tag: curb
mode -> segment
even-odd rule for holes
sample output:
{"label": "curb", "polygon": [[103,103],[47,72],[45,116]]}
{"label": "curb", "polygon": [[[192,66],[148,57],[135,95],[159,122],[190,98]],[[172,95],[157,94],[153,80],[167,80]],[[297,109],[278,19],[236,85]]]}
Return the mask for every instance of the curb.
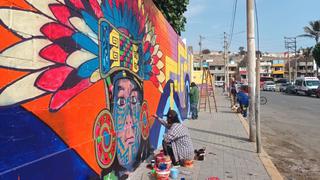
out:
{"label": "curb", "polygon": [[[267,172],[271,178],[273,180],[283,180],[283,178],[280,173],[271,160],[270,156],[266,153],[262,147],[262,152],[258,155],[261,161]],[[239,118],[242,124],[248,135],[249,135],[249,126],[247,121],[243,118],[241,114],[237,113],[237,115]]]}

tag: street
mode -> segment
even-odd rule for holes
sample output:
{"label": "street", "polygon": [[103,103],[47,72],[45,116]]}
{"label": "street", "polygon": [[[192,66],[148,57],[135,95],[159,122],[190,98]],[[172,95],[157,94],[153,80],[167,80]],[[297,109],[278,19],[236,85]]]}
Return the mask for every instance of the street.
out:
{"label": "street", "polygon": [[262,92],[261,95],[266,97],[269,102],[265,105],[261,106],[261,121],[262,141],[264,148],[272,158],[272,160],[282,175],[287,179],[319,179],[320,175],[320,99],[313,97],[289,95],[278,92]]}

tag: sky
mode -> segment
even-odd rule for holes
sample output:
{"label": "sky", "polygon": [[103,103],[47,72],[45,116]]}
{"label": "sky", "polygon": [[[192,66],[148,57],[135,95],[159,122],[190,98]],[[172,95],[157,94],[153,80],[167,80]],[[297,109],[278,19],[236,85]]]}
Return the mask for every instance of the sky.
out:
{"label": "sky", "polygon": [[[309,21],[320,20],[320,0],[256,0],[257,10],[258,16],[259,42],[260,51],[265,52],[285,52],[285,46],[284,37],[295,37],[299,35],[304,34],[303,27],[309,25]],[[189,4],[185,13],[187,20],[186,31],[182,33],[182,37],[187,39],[187,46],[193,46],[194,51],[199,51],[199,45],[200,35],[206,38],[202,42],[202,49],[207,49],[219,51],[223,51],[223,33],[226,32],[230,38],[232,23],[233,6],[236,0],[189,0]],[[230,51],[235,52],[239,52],[239,47],[243,46],[247,50],[246,37],[246,0],[238,0],[232,39],[230,47]],[[299,37],[297,40],[297,49],[313,46],[316,43],[314,39],[303,37]],[[256,33],[256,48],[257,46],[257,31]],[[256,29],[257,25],[255,21]]]}

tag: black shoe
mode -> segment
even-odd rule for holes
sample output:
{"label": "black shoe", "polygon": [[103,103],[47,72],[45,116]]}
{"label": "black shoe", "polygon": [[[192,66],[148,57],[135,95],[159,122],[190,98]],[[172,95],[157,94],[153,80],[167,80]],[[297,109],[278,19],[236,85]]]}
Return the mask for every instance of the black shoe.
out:
{"label": "black shoe", "polygon": [[174,167],[180,167],[180,163],[179,162],[176,162],[172,163]]}

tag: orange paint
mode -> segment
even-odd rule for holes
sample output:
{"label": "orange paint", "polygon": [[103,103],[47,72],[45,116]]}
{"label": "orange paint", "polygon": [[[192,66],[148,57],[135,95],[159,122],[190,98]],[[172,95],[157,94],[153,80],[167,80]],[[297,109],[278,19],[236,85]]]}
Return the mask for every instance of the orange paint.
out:
{"label": "orange paint", "polygon": [[1,0],[0,3],[0,7],[6,7],[15,8],[27,10],[33,11],[37,11],[33,8],[27,3],[23,0]]}
{"label": "orange paint", "polygon": [[24,72],[12,70],[8,69],[0,68],[0,72],[1,76],[0,81],[0,89],[7,85],[24,76],[28,74],[28,72]]}
{"label": "orange paint", "polygon": [[6,37],[5,38],[1,38],[0,45],[0,52],[7,48],[8,47],[22,40],[7,29],[2,25],[0,25],[0,33],[2,37]]}
{"label": "orange paint", "polygon": [[[159,102],[161,93],[154,93],[159,91],[152,83],[151,81],[144,81],[143,86],[144,90],[144,101],[145,99],[148,103],[149,115],[150,116],[156,113],[158,105],[158,104],[154,102]],[[146,90],[147,88],[147,92]]]}
{"label": "orange paint", "polygon": [[86,163],[98,173],[100,173],[101,169],[96,162],[93,139],[93,131],[95,119],[99,112],[106,107],[104,84],[102,80],[88,89],[84,91],[75,98],[73,99],[61,109],[57,112],[49,112],[48,109],[49,102],[51,95],[40,98],[35,101],[30,102],[23,105],[26,109],[32,112],[55,131],[69,147],[76,149],[77,153],[84,159]]}

